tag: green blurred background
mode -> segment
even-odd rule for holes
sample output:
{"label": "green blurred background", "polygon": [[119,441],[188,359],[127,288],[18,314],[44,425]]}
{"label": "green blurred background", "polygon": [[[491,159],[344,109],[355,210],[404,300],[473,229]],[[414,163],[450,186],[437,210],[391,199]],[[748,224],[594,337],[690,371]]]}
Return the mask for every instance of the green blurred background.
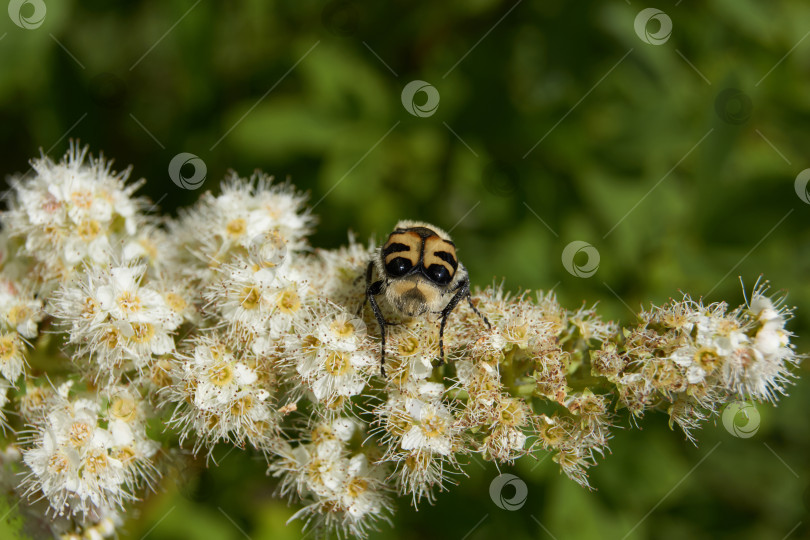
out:
{"label": "green blurred background", "polygon": [[[810,207],[794,191],[794,178],[809,165],[810,106],[810,5],[805,1],[723,0],[655,3],[672,21],[672,36],[660,45],[645,43],[634,30],[634,19],[645,6],[635,0],[383,2],[158,0],[148,1],[46,0],[47,14],[40,27],[25,30],[0,15],[0,156],[2,173],[24,172],[40,147],[57,159],[75,137],[149,180],[142,191],[170,214],[202,193],[180,189],[168,178],[167,165],[180,151],[199,155],[208,167],[204,189],[214,189],[230,167],[244,176],[259,168],[310,192],[320,223],[312,245],[333,248],[344,242],[349,228],[363,238],[385,235],[398,218],[423,219],[451,230],[476,286],[503,279],[508,290],[554,288],[567,307],[599,301],[604,316],[631,323],[638,305],[664,302],[683,291],[710,301],[743,302],[738,275],[749,290],[761,273],[788,293],[799,314],[791,324],[799,351],[810,351],[809,329]],[[592,494],[560,475],[552,460],[521,460],[512,471],[529,484],[525,507],[512,513],[494,505],[487,490],[497,471],[492,465],[468,464],[469,479],[417,512],[402,498],[393,523],[373,538],[684,538],[807,538],[810,383],[805,375],[778,406],[760,405],[761,427],[752,439],[733,438],[719,422],[700,431],[698,450],[667,427],[665,415],[648,415],[640,429],[616,429],[611,454],[591,472]],[[170,481],[127,521],[122,538],[299,539],[301,522],[283,525],[296,509],[275,498],[260,459],[234,451],[218,467],[194,469],[180,490]],[[590,278],[575,278],[561,263],[562,248],[575,239],[591,243],[601,256],[597,272]],[[425,118],[409,114],[399,93],[413,79],[431,83],[440,95],[439,109]],[[12,536],[16,510],[0,522],[0,538]],[[655,36],[660,21],[645,27]]]}

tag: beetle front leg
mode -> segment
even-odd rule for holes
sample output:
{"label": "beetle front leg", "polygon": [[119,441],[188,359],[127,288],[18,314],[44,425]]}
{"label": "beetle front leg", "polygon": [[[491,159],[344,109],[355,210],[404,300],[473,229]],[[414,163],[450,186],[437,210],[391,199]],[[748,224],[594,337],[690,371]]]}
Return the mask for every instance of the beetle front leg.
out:
{"label": "beetle front leg", "polygon": [[445,307],[441,312],[440,335],[439,343],[440,347],[440,362],[444,364],[443,335],[448,316],[458,304],[462,298],[469,295],[469,279],[465,279],[460,281],[455,290],[457,291]]}
{"label": "beetle front leg", "polygon": [[366,296],[368,300],[380,328],[381,338],[381,354],[380,358],[381,366],[381,372],[383,379],[385,376],[385,371],[384,367],[385,359],[386,323],[375,297],[376,296],[382,293],[383,281],[378,281],[368,285],[366,292]]}

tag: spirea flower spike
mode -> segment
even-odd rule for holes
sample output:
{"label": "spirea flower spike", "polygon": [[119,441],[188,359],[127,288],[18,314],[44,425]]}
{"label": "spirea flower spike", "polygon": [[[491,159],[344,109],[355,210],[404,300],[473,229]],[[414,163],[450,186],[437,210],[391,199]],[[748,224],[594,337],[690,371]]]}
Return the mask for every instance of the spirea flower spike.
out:
{"label": "spirea flower spike", "polygon": [[[588,488],[588,470],[608,453],[613,427],[637,424],[647,412],[659,411],[694,442],[696,430],[730,401],[774,401],[786,393],[798,361],[787,325],[793,314],[781,297],[769,296],[767,282],[759,282],[744,305],[731,310],[726,303],[703,304],[688,297],[640,312],[636,323],[624,327],[601,318],[595,308],[564,309],[552,293],[509,293],[496,284],[482,288],[460,263],[451,237],[433,225],[402,220],[382,245],[358,243],[351,235],[347,246],[333,250],[314,249],[307,243],[316,221],[296,187],[259,173],[245,179],[231,173],[217,194],[207,192],[175,219],[147,216],[148,202],[134,194],[143,181],[129,182],[129,170],[114,173],[110,162],[74,144],[61,161],[34,159],[32,176],[12,178],[7,209],[0,216],[0,418],[4,425],[1,481],[20,495],[40,524],[62,538],[113,538],[135,501],[148,497],[177,462],[198,454],[214,466],[213,445],[227,444],[266,460],[267,482],[294,505],[305,526],[360,537],[391,519],[400,498],[416,505],[435,502],[437,492],[464,481],[464,469],[474,456],[506,467],[520,457],[551,455],[565,475]],[[162,434],[146,428],[155,423],[166,427]]]}

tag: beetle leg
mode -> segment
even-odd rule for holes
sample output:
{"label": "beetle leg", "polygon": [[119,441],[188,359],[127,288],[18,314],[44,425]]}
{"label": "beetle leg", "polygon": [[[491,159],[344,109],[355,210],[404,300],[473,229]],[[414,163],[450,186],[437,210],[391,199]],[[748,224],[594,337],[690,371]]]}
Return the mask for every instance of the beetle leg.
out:
{"label": "beetle leg", "polygon": [[366,290],[366,294],[356,313],[357,316],[360,317],[367,301],[368,301],[368,289],[371,284],[373,268],[373,262],[369,261],[365,275]]}
{"label": "beetle leg", "polygon": [[458,304],[462,298],[469,295],[469,279],[467,278],[461,280],[454,290],[456,291],[454,295],[442,311],[441,313],[440,336],[439,342],[440,348],[440,362],[444,364],[443,335],[448,316]]}
{"label": "beetle leg", "polygon": [[491,329],[491,325],[486,316],[481,313],[476,307],[473,303],[469,289],[467,288],[466,298],[469,304],[472,309],[483,321],[486,325],[488,329]]}
{"label": "beetle leg", "polygon": [[385,376],[385,371],[384,367],[385,359],[386,323],[375,297],[382,293],[383,285],[383,281],[378,281],[371,283],[373,263],[370,262],[368,268],[366,276],[367,287],[366,290],[366,297],[371,307],[380,328],[381,338],[381,353],[380,357],[381,367],[381,372],[383,379]]}

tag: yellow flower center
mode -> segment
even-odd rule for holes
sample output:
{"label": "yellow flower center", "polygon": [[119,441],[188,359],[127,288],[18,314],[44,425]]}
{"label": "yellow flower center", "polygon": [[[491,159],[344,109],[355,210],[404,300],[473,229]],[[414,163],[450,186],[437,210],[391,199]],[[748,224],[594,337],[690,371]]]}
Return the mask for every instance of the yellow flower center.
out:
{"label": "yellow flower center", "polygon": [[400,356],[406,356],[404,357],[412,356],[418,353],[420,349],[420,345],[418,340],[412,336],[408,336],[403,339],[399,344],[397,349]]}
{"label": "yellow flower center", "polygon": [[311,431],[310,438],[312,443],[316,445],[322,442],[334,439],[333,433],[331,429],[328,425],[324,424],[319,424]]}
{"label": "yellow flower center", "polygon": [[10,309],[7,316],[9,323],[13,326],[17,326],[21,322],[27,319],[31,314],[31,310],[26,306],[22,304],[17,304]]}
{"label": "yellow flower center", "polygon": [[581,458],[575,453],[567,449],[563,449],[553,457],[553,461],[557,462],[564,470],[568,470],[570,468],[576,467],[580,465]]}
{"label": "yellow flower center", "polygon": [[87,297],[84,301],[81,313],[81,317],[87,319],[91,319],[97,313],[99,305],[92,297]]}
{"label": "yellow flower center", "polygon": [[131,447],[127,446],[119,449],[114,452],[113,457],[118,460],[125,465],[127,465],[134,460],[135,456],[135,451]]}
{"label": "yellow flower center", "polygon": [[246,229],[246,221],[242,218],[237,218],[230,221],[226,226],[226,230],[229,235],[235,237],[240,236],[245,233]]}
{"label": "yellow flower center", "polygon": [[523,323],[523,321],[519,321],[514,323],[507,328],[507,336],[511,341],[519,344],[524,341],[528,337],[529,328],[527,324]]}
{"label": "yellow flower center", "polygon": [[712,373],[718,366],[720,362],[720,357],[714,349],[709,347],[702,347],[694,354],[693,361],[708,373]]}
{"label": "yellow flower center", "polygon": [[510,399],[503,402],[499,420],[505,425],[512,426],[517,426],[522,425],[524,418],[524,410],[519,400]]}
{"label": "yellow flower center", "polygon": [[129,397],[121,397],[119,396],[114,399],[109,409],[111,415],[117,419],[129,422],[135,418],[137,409],[135,400]]}
{"label": "yellow flower center", "polygon": [[92,193],[86,190],[80,190],[71,193],[70,198],[72,203],[76,206],[81,208],[88,209],[92,206],[93,198]]}
{"label": "yellow flower center", "polygon": [[65,234],[63,230],[58,227],[51,225],[47,225],[43,228],[43,232],[47,239],[55,243],[61,241]]}
{"label": "yellow flower center", "polygon": [[423,434],[428,438],[438,437],[444,433],[445,423],[443,419],[438,415],[431,411],[423,415],[420,421]]}
{"label": "yellow flower center", "polygon": [[343,407],[346,401],[346,397],[341,395],[331,397],[326,397],[324,402],[323,402],[327,409],[332,410],[338,410]]}
{"label": "yellow flower center", "polygon": [[564,442],[567,436],[565,429],[557,424],[544,424],[540,431],[541,439],[548,445],[552,447],[558,447]]}
{"label": "yellow flower center", "polygon": [[81,422],[74,422],[71,426],[69,432],[69,440],[72,445],[76,447],[80,447],[87,443],[92,436],[92,429],[88,424]]}
{"label": "yellow flower center", "polygon": [[97,474],[103,471],[108,466],[108,457],[106,451],[102,450],[95,450],[86,458],[85,465],[85,469],[92,474]]}
{"label": "yellow flower center", "polygon": [[104,334],[101,339],[110,349],[117,347],[120,341],[120,334],[118,329],[114,327],[109,327],[104,330]]}
{"label": "yellow flower center", "polygon": [[213,431],[217,428],[220,423],[220,419],[219,415],[215,414],[210,414],[206,420],[206,425],[208,429]]}
{"label": "yellow flower center", "polygon": [[429,467],[431,458],[430,453],[422,453],[412,454],[405,459],[405,465],[409,470],[414,471],[424,471]]}
{"label": "yellow flower center", "polygon": [[215,360],[221,360],[226,356],[231,353],[224,345],[220,344],[213,344],[210,348],[211,357]]}
{"label": "yellow flower center", "polygon": [[277,302],[277,306],[284,314],[291,314],[297,311],[300,307],[300,300],[297,294],[293,291],[285,291],[279,295]]}
{"label": "yellow flower center", "polygon": [[17,353],[17,346],[15,334],[6,334],[0,337],[0,361],[5,363],[12,359]]}
{"label": "yellow flower center", "polygon": [[209,379],[214,384],[221,387],[227,385],[233,380],[234,374],[232,366],[227,363],[223,362],[209,369]]}
{"label": "yellow flower center", "polygon": [[124,291],[118,298],[118,303],[122,311],[129,313],[133,313],[141,309],[141,301],[139,297],[135,295],[128,291]]}
{"label": "yellow flower center", "polygon": [[663,317],[663,323],[670,328],[674,328],[678,329],[684,327],[689,321],[685,314],[681,313],[672,313],[666,312]]}
{"label": "yellow flower center", "polygon": [[145,238],[141,238],[138,243],[144,250],[149,258],[153,260],[157,258],[158,254],[158,250],[157,245],[153,242]]}
{"label": "yellow flower center", "polygon": [[48,470],[53,473],[58,474],[66,471],[69,466],[69,462],[67,457],[60,452],[53,455],[49,458],[48,465]]}
{"label": "yellow flower center", "polygon": [[327,468],[323,460],[319,458],[315,458],[309,461],[307,475],[312,483],[316,485],[323,483],[323,479],[324,475],[322,468]]}
{"label": "yellow flower center", "polygon": [[722,319],[717,322],[717,327],[716,329],[717,333],[721,335],[730,336],[733,332],[738,331],[740,327],[738,322],[733,319]]}
{"label": "yellow flower center", "polygon": [[316,352],[321,343],[319,339],[312,335],[307,335],[302,338],[301,344],[301,348],[303,352],[308,353],[312,353]]}
{"label": "yellow flower center", "polygon": [[325,370],[331,375],[336,376],[340,376],[346,374],[351,368],[350,356],[348,353],[335,351],[330,351],[326,359],[324,365]]}
{"label": "yellow flower center", "polygon": [[150,323],[133,323],[132,326],[134,333],[132,339],[137,343],[147,343],[151,341],[155,334],[154,326]]}
{"label": "yellow flower center", "polygon": [[84,220],[78,225],[77,232],[82,239],[89,240],[94,238],[100,233],[101,227],[99,223],[95,220]]}
{"label": "yellow flower center", "polygon": [[257,288],[253,287],[245,287],[242,291],[242,295],[240,301],[241,306],[246,309],[251,310],[256,308],[259,304],[261,297],[260,293]]}
{"label": "yellow flower center", "polygon": [[150,372],[150,380],[159,388],[163,388],[172,384],[172,379],[169,373],[172,366],[170,362],[166,360],[160,360],[152,366]]}
{"label": "yellow flower center", "polygon": [[330,326],[330,330],[336,335],[341,338],[347,338],[352,336],[355,332],[355,328],[352,322],[338,319],[332,322]]}
{"label": "yellow flower center", "polygon": [[198,381],[196,379],[193,379],[182,382],[182,389],[184,396],[185,403],[194,404],[194,398],[196,394],[198,385]]}
{"label": "yellow flower center", "polygon": [[233,415],[238,416],[243,416],[250,411],[253,405],[253,398],[249,395],[245,395],[236,400],[236,402],[232,405],[230,410]]}
{"label": "yellow flower center", "polygon": [[185,300],[179,295],[172,292],[166,293],[165,299],[169,307],[175,312],[182,312],[186,308],[187,304]]}
{"label": "yellow flower center", "polygon": [[44,391],[39,387],[30,386],[26,389],[26,393],[21,398],[22,405],[23,409],[30,411],[36,410],[44,405],[47,397]]}
{"label": "yellow flower center", "polygon": [[347,491],[350,496],[354,498],[358,497],[367,491],[368,487],[368,481],[365,479],[360,477],[356,477],[349,483],[347,487]]}

